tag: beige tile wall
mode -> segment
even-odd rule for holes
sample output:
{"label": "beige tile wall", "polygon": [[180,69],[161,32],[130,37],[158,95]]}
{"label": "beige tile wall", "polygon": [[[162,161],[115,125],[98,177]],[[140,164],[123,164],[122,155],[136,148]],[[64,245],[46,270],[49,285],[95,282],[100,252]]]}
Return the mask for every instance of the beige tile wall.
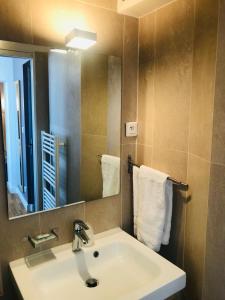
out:
{"label": "beige tile wall", "polygon": [[225,88],[224,82],[225,74],[225,30],[225,0],[220,1],[219,12],[218,44],[217,57],[216,78],[214,107],[214,111],[212,149],[212,159],[209,192],[208,215],[208,219],[206,241],[206,252],[205,271],[203,295],[203,300],[208,300],[212,299],[223,300],[225,296],[225,286],[224,282],[225,274],[225,212],[225,156],[224,152],[225,140]]}
{"label": "beige tile wall", "polygon": [[212,164],[211,171],[211,176],[210,189],[209,200],[208,219],[206,241],[206,249],[205,272],[203,292],[203,299],[206,300],[216,299],[217,300],[223,300],[225,295],[225,287],[224,283],[225,273],[225,253],[224,249],[225,245],[225,166],[220,164]]}
{"label": "beige tile wall", "polygon": [[[219,249],[221,242],[217,234],[217,245],[212,245],[212,232],[216,231],[214,222],[217,214],[224,224],[224,211],[217,212],[223,201],[218,192],[217,208],[212,211],[208,210],[209,192],[214,198],[215,183],[210,183],[214,176],[211,170],[211,151],[213,147],[212,160],[224,163],[224,92],[223,78],[225,73],[224,66],[224,58],[219,60],[220,70],[220,79],[218,79],[218,91],[217,104],[214,108],[214,96],[217,45],[218,1],[204,0],[177,0],[165,7],[140,19],[139,36],[140,49],[139,72],[139,89],[138,108],[139,134],[137,148],[137,161],[163,171],[180,180],[189,182],[189,190],[187,194],[175,189],[172,235],[170,245],[162,249],[161,253],[184,268],[187,272],[187,288],[180,298],[190,300],[213,299],[213,283],[216,279],[205,289],[206,294],[203,294],[203,287],[207,285],[212,278],[216,278],[216,270],[221,267],[217,264],[214,268],[214,275],[209,275],[210,264],[213,260],[212,253],[220,253],[220,259],[225,260]],[[220,287],[218,295],[224,295],[219,281],[215,286]],[[224,25],[225,15],[221,24],[221,32],[224,31]],[[207,221],[208,212],[211,219],[208,223],[208,238],[207,234]],[[223,39],[221,55],[224,55],[224,37]],[[218,111],[214,118],[214,127],[213,124],[213,115],[214,109]],[[212,290],[209,296],[205,296],[209,290],[209,286]],[[222,180],[219,188],[223,189]],[[224,269],[219,273],[224,275]],[[220,235],[224,229],[220,229]]]}
{"label": "beige tile wall", "polygon": [[[123,60],[123,80],[122,91],[123,95],[122,108],[122,135],[124,135],[124,121],[136,119],[137,97],[138,38],[138,21],[130,17],[125,17],[114,12],[115,8],[115,1],[106,1],[96,0],[91,1],[61,0],[23,0],[19,1],[11,0],[2,0],[0,7],[0,39],[47,45],[51,43],[63,45],[65,36],[74,26],[81,26],[86,29],[96,31],[98,36],[98,42],[94,50],[109,55],[121,56]],[[72,223],[75,218],[80,218],[85,220],[93,226],[95,232],[100,232],[113,227],[123,225],[126,229],[130,228],[131,201],[129,194],[130,188],[129,178],[125,170],[126,158],[123,151],[124,171],[124,187],[121,191],[123,198],[119,196],[98,200],[84,204],[69,207],[12,221],[8,221],[4,171],[2,136],[0,136],[0,196],[0,256],[4,285],[4,299],[10,299],[11,293],[11,287],[8,269],[8,262],[19,257],[35,252],[24,238],[28,234],[33,235],[47,231],[53,227],[59,227],[59,241],[52,244],[52,246],[72,240]],[[128,154],[131,150],[135,157],[135,139],[127,140],[123,138],[121,149],[126,148]]]}
{"label": "beige tile wall", "polygon": [[[192,83],[193,32],[194,20],[194,5],[193,1],[178,0],[159,10],[140,19],[139,39],[140,47],[139,82],[138,114],[139,132],[137,150],[137,160],[139,164],[144,164],[163,171],[180,180],[186,182],[187,178],[188,152],[189,124],[189,113],[191,97]],[[162,253],[173,261],[183,267],[184,237],[184,227],[186,215],[185,193],[181,193],[178,189],[175,189],[173,223],[177,225],[173,227],[172,236],[172,241],[169,246],[162,248]]]}
{"label": "beige tile wall", "polygon": [[[137,146],[135,138],[124,138],[124,122],[136,119],[137,107],[138,19],[120,16],[115,13],[116,1],[62,0],[37,1],[25,0],[20,1],[10,0],[2,0],[0,7],[0,39],[49,45],[50,43],[63,44],[64,35],[74,26],[83,26],[98,33],[98,44],[94,47],[104,53],[123,56],[122,115],[122,140],[121,144],[122,158],[122,170],[121,197],[114,197],[95,201],[82,205],[74,206],[9,222],[7,217],[6,194],[3,170],[3,153],[1,144],[0,159],[2,167],[0,169],[0,192],[1,196],[0,207],[0,255],[2,263],[4,285],[8,300],[10,282],[7,267],[8,261],[29,254],[33,251],[28,243],[22,239],[28,234],[36,234],[54,227],[59,227],[60,243],[72,240],[71,224],[76,217],[89,221],[97,232],[120,225],[128,231],[132,232],[132,203],[130,179],[127,173],[127,155],[131,154],[137,161],[169,173],[173,176],[190,184],[188,195],[175,188],[174,207],[171,242],[169,246],[162,249],[162,254],[186,269],[188,273],[188,288],[180,299],[199,300],[224,299],[224,285],[222,280],[225,270],[219,265],[224,259],[224,219],[224,174],[225,170],[224,141],[224,65],[224,10],[225,0],[178,0],[152,14],[142,17],[139,24],[140,63],[139,68],[139,99],[138,106],[139,134]],[[219,42],[217,62],[215,106],[214,99],[218,2],[220,2]],[[215,112],[213,121],[213,109]]]}

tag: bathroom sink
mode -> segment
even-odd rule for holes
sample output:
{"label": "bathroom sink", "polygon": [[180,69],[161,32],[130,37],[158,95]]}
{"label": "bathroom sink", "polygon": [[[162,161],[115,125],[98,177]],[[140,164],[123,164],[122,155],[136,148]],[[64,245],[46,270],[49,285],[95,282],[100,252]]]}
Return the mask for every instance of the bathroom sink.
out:
{"label": "bathroom sink", "polygon": [[[24,259],[19,259],[10,263],[10,267],[15,280],[22,296],[26,300],[45,300],[50,299],[59,300],[63,299],[68,300],[76,299],[89,300],[132,300],[143,299],[160,300],[165,299],[185,287],[186,280],[186,276],[183,271],[154,252],[120,229],[116,228],[97,235],[95,235],[95,244],[87,248],[82,248],[81,252],[73,253],[71,249],[71,244],[66,244],[51,249],[56,258],[32,267],[28,267]],[[86,279],[93,278],[89,282],[92,287],[87,287]]]}

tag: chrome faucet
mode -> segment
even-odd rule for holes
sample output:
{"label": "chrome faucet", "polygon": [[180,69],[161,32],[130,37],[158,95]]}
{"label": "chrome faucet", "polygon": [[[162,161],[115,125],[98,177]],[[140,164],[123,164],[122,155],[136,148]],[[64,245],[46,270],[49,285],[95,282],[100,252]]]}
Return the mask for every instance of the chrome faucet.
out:
{"label": "chrome faucet", "polygon": [[75,252],[76,252],[80,251],[82,246],[88,246],[90,242],[90,237],[87,235],[86,230],[90,229],[89,228],[82,220],[75,220],[73,224],[74,238],[72,244],[72,251]]}

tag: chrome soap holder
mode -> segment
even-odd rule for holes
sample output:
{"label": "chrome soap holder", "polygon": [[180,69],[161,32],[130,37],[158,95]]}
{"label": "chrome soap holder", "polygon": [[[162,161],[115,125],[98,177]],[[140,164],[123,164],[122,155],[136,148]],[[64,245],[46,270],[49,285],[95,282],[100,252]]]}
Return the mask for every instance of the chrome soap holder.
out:
{"label": "chrome soap holder", "polygon": [[37,248],[41,246],[42,245],[54,240],[58,240],[58,236],[56,232],[56,229],[52,229],[49,233],[40,234],[34,237],[28,236],[28,240],[31,244],[34,247],[32,248]]}

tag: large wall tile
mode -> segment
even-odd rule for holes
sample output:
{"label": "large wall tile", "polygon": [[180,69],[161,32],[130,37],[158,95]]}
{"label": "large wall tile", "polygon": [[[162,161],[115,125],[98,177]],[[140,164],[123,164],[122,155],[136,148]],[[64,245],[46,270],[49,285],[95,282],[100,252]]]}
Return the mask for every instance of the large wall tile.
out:
{"label": "large wall tile", "polygon": [[224,32],[225,24],[225,1],[220,1],[219,18],[218,41],[217,59],[216,74],[216,83],[215,90],[214,109],[213,129],[212,150],[212,162],[217,163],[225,164],[225,131],[225,96],[224,98],[225,92],[225,86],[224,82],[225,72],[225,30]]}
{"label": "large wall tile", "polygon": [[196,16],[195,29],[194,44],[193,67],[192,90],[192,97],[190,117],[190,144],[189,150],[190,152],[208,160],[212,159],[211,158],[212,126],[213,118],[214,89],[215,85],[216,50],[217,44],[218,5],[218,1],[204,0],[196,0]]}
{"label": "large wall tile", "polygon": [[85,219],[92,227],[94,231],[94,233],[98,233],[107,230],[117,227],[121,227],[121,204],[120,197],[119,195],[117,196],[109,197],[95,201],[91,201],[86,203],[85,206]]}
{"label": "large wall tile", "polygon": [[151,167],[152,163],[152,147],[147,145],[137,144],[137,151],[136,155],[137,159],[137,164],[140,165],[145,165]]}
{"label": "large wall tile", "polygon": [[187,160],[188,156],[186,152],[171,150],[158,147],[154,147],[152,151],[153,152],[152,157],[152,167],[166,173],[180,181],[186,182],[187,178]]}
{"label": "large wall tile", "polygon": [[[171,176],[186,183],[187,179],[188,145],[189,123],[189,114],[191,97],[192,75],[193,36],[194,22],[194,1],[190,1],[178,0],[152,14],[147,15],[140,20],[139,38],[140,48],[138,113],[139,131],[137,150],[137,161],[167,173]],[[182,268],[184,264],[183,255],[184,251],[187,197],[186,192],[174,187],[172,224],[170,241],[169,245],[161,247],[161,254]],[[181,293],[174,298],[177,299],[182,299]]]}
{"label": "large wall tile", "polygon": [[[13,293],[11,283],[11,278],[9,273],[9,269],[8,262],[25,256],[33,254],[39,250],[37,249],[33,249],[31,245],[27,239],[28,235],[34,236],[40,233],[40,229],[39,214],[25,217],[10,221],[8,219],[7,212],[4,217],[2,209],[1,211],[0,234],[0,247],[1,267],[2,275],[1,273],[3,280],[3,296],[6,297],[2,299],[15,299]],[[4,201],[6,204],[6,197],[2,197],[2,202]]]}
{"label": "large wall tile", "polygon": [[207,223],[208,201],[210,170],[210,163],[207,161],[196,156],[190,154],[188,162],[188,174],[189,192],[190,200],[187,205],[186,225],[185,234],[185,242],[184,261],[185,271],[187,271],[187,294],[189,299],[197,300],[202,299],[202,288],[204,272],[205,251],[206,241],[206,229]]}
{"label": "large wall tile", "polygon": [[[152,61],[153,62],[154,62],[155,50],[155,13],[153,13],[147,15],[139,20],[139,63],[142,64],[148,63]],[[141,71],[140,74],[141,76]]]}
{"label": "large wall tile", "polygon": [[156,12],[156,43],[155,47],[156,51],[155,81],[154,120],[154,144],[168,148],[183,151],[187,151],[188,147],[188,137],[189,107],[191,95],[192,56],[193,36],[193,26],[194,22],[193,13],[193,1],[185,1],[181,0],[174,2],[165,8]]}
{"label": "large wall tile", "polygon": [[[220,1],[220,31],[218,47],[216,92],[214,121],[213,125],[214,94],[216,59],[218,11],[218,0],[214,3],[210,0],[195,0],[190,1],[178,0],[141,19],[139,33],[140,52],[139,71],[139,89],[138,110],[139,132],[137,151],[137,160],[152,167],[168,173],[172,176],[189,184],[189,190],[187,194],[178,189],[174,189],[174,206],[170,244],[166,247],[162,247],[161,254],[180,266],[184,266],[188,277],[188,286],[185,295],[179,294],[180,299],[203,300],[202,293],[204,270],[208,200],[210,173],[211,146],[213,146],[212,158],[213,162],[225,163],[224,146],[224,140],[225,128],[223,120],[225,117],[223,100],[225,91],[223,87],[224,65],[223,53],[225,48],[223,31],[225,18],[223,9],[224,1]],[[152,154],[150,159],[147,151],[151,147]]]}
{"label": "large wall tile", "polygon": [[206,300],[216,299],[217,300],[223,300],[225,295],[225,286],[224,282],[225,274],[225,230],[225,166],[213,164],[211,168],[211,177],[209,199],[208,217],[207,236],[206,252],[205,271],[205,279],[203,299]]}
{"label": "large wall tile", "polygon": [[4,259],[12,260],[34,253],[35,251],[27,240],[28,235],[34,236],[40,233],[40,222],[39,213],[32,216],[28,216],[21,218],[9,221],[9,222],[5,221],[2,225],[2,227],[8,230],[2,230],[1,235],[1,239],[5,242],[1,244],[1,252]]}
{"label": "large wall tile", "polygon": [[155,76],[154,69],[154,61],[149,61],[139,65],[139,91],[138,100],[139,98],[138,105],[138,144],[145,144],[149,146],[153,144],[153,139],[154,117],[154,74]]}
{"label": "large wall tile", "polygon": [[60,208],[54,211],[54,215],[51,211],[40,214],[40,232],[44,233],[46,232],[50,232],[54,228],[58,236],[58,240],[53,242],[49,245],[47,245],[47,248],[56,246],[60,244],[66,243],[71,241],[72,240],[74,235],[73,230],[73,223],[75,219],[79,219],[84,220],[85,215],[84,212],[84,208],[85,204],[78,204],[74,205],[71,205],[67,207],[63,208]]}
{"label": "large wall tile", "polygon": [[32,43],[32,33],[31,22],[30,5],[29,0],[20,1],[10,0],[2,0],[0,4],[0,14],[1,18],[0,23],[1,21],[0,32],[0,40],[6,40],[19,42]]}

